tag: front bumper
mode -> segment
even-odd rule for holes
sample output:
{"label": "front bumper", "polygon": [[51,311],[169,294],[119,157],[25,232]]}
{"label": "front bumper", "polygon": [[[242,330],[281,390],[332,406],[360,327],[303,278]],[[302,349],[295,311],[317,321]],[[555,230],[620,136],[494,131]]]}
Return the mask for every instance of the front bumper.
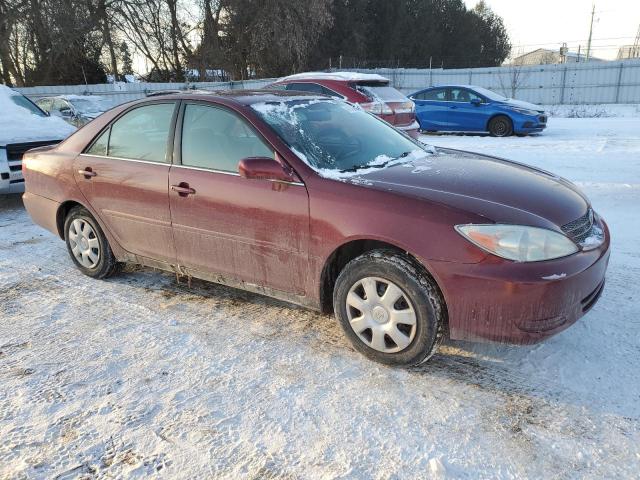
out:
{"label": "front bumper", "polygon": [[24,180],[21,168],[21,162],[11,161],[7,160],[6,147],[0,147],[0,194],[5,194],[20,193],[24,192]]}
{"label": "front bumper", "polygon": [[538,133],[543,131],[547,126],[547,114],[541,114],[536,116],[520,115],[514,119],[514,133],[519,134]]}
{"label": "front bumper", "polygon": [[598,248],[551,261],[528,263],[513,262],[490,255],[478,264],[447,264],[437,262],[431,266],[444,294],[448,311],[450,336],[454,339],[475,341],[479,340],[521,344],[535,343],[556,334],[570,326],[594,306],[603,291],[605,275],[610,255],[610,239],[608,227],[603,221],[605,240]]}

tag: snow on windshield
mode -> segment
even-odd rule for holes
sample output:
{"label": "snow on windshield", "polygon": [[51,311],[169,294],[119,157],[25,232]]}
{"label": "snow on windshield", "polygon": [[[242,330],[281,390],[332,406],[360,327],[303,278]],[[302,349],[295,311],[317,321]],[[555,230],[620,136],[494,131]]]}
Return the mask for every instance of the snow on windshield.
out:
{"label": "snow on windshield", "polygon": [[11,97],[15,96],[20,94],[3,85],[0,85],[0,144],[29,141],[48,140],[56,140],[65,138],[77,129],[60,118],[54,117],[44,117],[35,114],[14,102]]}
{"label": "snow on windshield", "polygon": [[268,123],[299,158],[325,178],[344,179],[366,174],[373,171],[425,157],[433,153],[431,149],[411,140],[384,122],[372,115],[341,101],[326,99],[298,99],[285,101],[263,102],[253,104],[252,108]]}

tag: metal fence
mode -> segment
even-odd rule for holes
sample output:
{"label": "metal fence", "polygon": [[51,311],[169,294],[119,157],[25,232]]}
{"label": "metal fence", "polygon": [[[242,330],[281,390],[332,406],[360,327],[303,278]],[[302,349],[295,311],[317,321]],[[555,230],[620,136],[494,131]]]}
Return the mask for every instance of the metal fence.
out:
{"label": "metal fence", "polygon": [[95,95],[103,97],[115,105],[142,98],[151,93],[170,90],[188,90],[193,89],[216,90],[243,89],[253,89],[260,88],[274,81],[274,79],[253,80],[224,82],[167,83],[127,83],[105,84],[79,85],[48,86],[26,87],[15,89],[33,100],[43,97],[62,95]]}
{"label": "metal fence", "polygon": [[546,105],[573,104],[640,103],[640,59],[608,62],[576,63],[527,66],[508,66],[489,68],[457,69],[357,69],[356,71],[366,73],[377,73],[390,79],[393,85],[403,92],[408,94],[429,86],[451,84],[462,84],[482,86],[510,97]]}
{"label": "metal fence", "polygon": [[[408,94],[429,86],[448,84],[471,84],[485,87],[510,97],[545,105],[625,103],[640,104],[640,60],[526,66],[508,66],[489,68],[457,69],[392,69],[384,68],[369,70],[355,69],[364,73],[378,73],[390,79],[393,86]],[[272,79],[228,82],[162,83],[141,83],[30,87],[16,89],[33,99],[45,96],[68,94],[104,96],[116,104],[141,98],[150,93],[163,90],[208,89],[244,89],[259,88],[273,81]]]}

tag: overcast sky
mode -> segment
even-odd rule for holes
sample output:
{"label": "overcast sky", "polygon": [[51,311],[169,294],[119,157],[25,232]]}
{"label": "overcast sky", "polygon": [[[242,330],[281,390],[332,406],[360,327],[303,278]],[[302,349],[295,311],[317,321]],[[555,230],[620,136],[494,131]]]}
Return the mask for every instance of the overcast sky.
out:
{"label": "overcast sky", "polygon": [[[578,45],[582,44],[582,53],[586,49],[591,11],[593,2],[589,0],[538,0],[534,1],[506,0],[486,0],[492,9],[503,18],[514,47],[513,53],[518,54],[541,48],[558,49],[562,42],[567,42],[571,50],[577,50]],[[618,46],[624,44],[633,44],[640,22],[640,0],[601,0],[595,2],[596,10],[593,29],[592,50],[594,56],[609,59],[615,58],[618,50]],[[474,7],[478,0],[464,0],[469,7]]]}

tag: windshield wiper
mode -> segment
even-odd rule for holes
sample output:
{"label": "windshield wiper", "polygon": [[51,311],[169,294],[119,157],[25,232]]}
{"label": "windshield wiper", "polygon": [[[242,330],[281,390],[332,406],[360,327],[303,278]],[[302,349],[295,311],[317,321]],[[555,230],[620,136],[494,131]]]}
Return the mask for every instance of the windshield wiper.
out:
{"label": "windshield wiper", "polygon": [[383,162],[378,164],[374,164],[356,165],[347,169],[340,170],[340,173],[355,172],[362,169],[369,168],[383,168],[391,162],[406,157],[412,153],[411,151],[405,151],[396,158],[392,158]]}

